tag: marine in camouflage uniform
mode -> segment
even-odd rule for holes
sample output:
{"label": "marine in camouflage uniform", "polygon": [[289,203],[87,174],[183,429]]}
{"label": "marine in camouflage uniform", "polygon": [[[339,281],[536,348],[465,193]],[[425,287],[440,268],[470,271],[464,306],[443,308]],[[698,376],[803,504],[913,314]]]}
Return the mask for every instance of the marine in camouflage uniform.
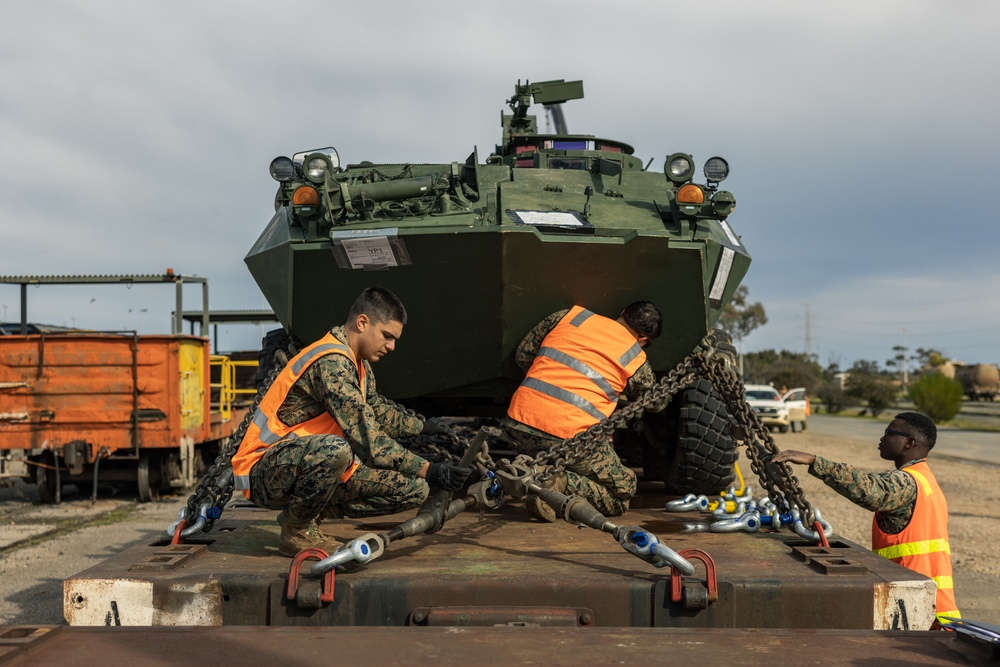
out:
{"label": "marine in camouflage uniform", "polygon": [[809,468],[809,473],[822,481],[841,495],[862,507],[877,513],[876,520],[883,532],[897,534],[910,523],[917,497],[917,487],[913,477],[902,470],[924,459],[918,459],[907,462],[901,468],[877,473],[866,473],[847,463],[838,463],[817,455],[814,462]]}
{"label": "marine in camouflage uniform", "polygon": [[833,462],[821,456],[790,450],[780,452],[771,460],[808,465],[809,472],[843,496],[860,506],[875,512],[872,534],[872,546],[876,553],[929,577],[937,583],[936,610],[938,622],[946,622],[961,617],[955,601],[947,524],[948,510],[944,495],[925,460],[936,441],[937,430],[932,420],[922,413],[906,412],[895,415],[879,441],[880,457],[894,462],[896,469],[879,473],[866,473],[849,464]]}
{"label": "marine in camouflage uniform", "polygon": [[[566,492],[583,497],[605,516],[619,516],[628,509],[630,499],[635,495],[637,488],[636,474],[628,467],[623,464],[614,450],[612,439],[606,436],[599,436],[602,440],[592,455],[566,467]],[[505,416],[500,424],[506,435],[519,453],[534,456],[541,452],[561,443],[563,439]],[[515,361],[525,373],[529,370],[545,338],[568,313],[568,308],[547,316],[524,337],[515,352]],[[624,392],[626,398],[633,399],[655,385],[655,375],[647,361],[628,379]]]}
{"label": "marine in camouflage uniform", "polygon": [[[428,486],[417,474],[427,461],[403,448],[395,439],[420,434],[424,424],[419,418],[407,415],[388,403],[377,392],[375,377],[369,362],[364,360],[367,401],[363,398],[357,370],[349,358],[331,353],[313,362],[293,385],[278,411],[278,417],[289,426],[300,424],[327,411],[334,416],[344,433],[344,437],[333,435],[313,435],[282,440],[269,449],[251,471],[251,497],[258,505],[272,509],[284,509],[292,515],[302,517],[363,517],[389,514],[417,507],[427,498]],[[362,463],[345,484],[338,481],[356,454]],[[347,338],[343,325],[330,330],[333,336],[346,346]]]}

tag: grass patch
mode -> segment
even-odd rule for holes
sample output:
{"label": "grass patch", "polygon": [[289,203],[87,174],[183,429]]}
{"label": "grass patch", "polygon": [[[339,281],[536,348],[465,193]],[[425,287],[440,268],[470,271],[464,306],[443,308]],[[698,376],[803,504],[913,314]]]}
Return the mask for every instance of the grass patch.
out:
{"label": "grass patch", "polygon": [[123,522],[138,510],[139,506],[135,504],[127,504],[93,516],[82,518],[66,518],[55,521],[52,528],[45,532],[20,541],[13,542],[0,550],[0,556],[20,549],[39,545],[70,533],[89,527],[111,525]]}

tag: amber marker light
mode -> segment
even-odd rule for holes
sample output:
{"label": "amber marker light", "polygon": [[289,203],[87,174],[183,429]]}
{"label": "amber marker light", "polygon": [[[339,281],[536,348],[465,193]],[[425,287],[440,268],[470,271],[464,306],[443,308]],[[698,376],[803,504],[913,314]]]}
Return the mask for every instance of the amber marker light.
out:
{"label": "amber marker light", "polygon": [[677,203],[699,205],[704,202],[704,194],[702,190],[698,185],[692,184],[686,184],[678,190],[676,197]]}
{"label": "amber marker light", "polygon": [[319,196],[317,191],[315,188],[308,186],[303,186],[295,190],[292,197],[292,203],[299,206],[306,205],[318,205],[319,201]]}

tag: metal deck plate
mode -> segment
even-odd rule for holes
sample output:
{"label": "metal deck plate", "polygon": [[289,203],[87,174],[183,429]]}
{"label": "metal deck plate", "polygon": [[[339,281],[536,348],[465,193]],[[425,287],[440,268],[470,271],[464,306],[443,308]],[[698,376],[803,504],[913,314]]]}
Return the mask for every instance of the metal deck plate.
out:
{"label": "metal deck plate", "polygon": [[[665,496],[641,496],[635,500],[644,505],[615,520],[618,525],[637,525],[651,532],[676,551],[693,547],[707,552],[717,565],[719,598],[705,609],[687,609],[671,600],[670,571],[658,569],[624,551],[610,535],[560,522],[545,525],[530,518],[518,502],[481,516],[470,511],[448,522],[439,533],[404,539],[391,544],[382,556],[356,571],[336,574],[333,602],[318,609],[301,609],[284,598],[291,560],[277,555],[278,528],[273,511],[242,507],[228,509],[213,531],[183,545],[169,545],[167,540],[135,547],[64,581],[65,616],[70,625],[333,625],[337,626],[472,625],[564,625],[611,627],[654,627],[927,629],[933,620],[934,582],[836,536],[827,550],[810,545],[791,532],[706,533],[707,514],[664,512]],[[324,523],[324,530],[346,541],[367,532],[379,533],[412,516],[413,512],[369,520],[346,520]],[[695,561],[695,574],[683,581],[696,592],[705,579],[704,568]]]}
{"label": "metal deck plate", "polygon": [[492,666],[540,664],[549,666],[683,664],[692,665],[727,664],[772,666],[778,664],[842,665],[849,664],[933,666],[963,664],[997,664],[997,657],[990,646],[949,632],[882,632],[858,630],[791,631],[787,630],[627,628],[562,629],[558,628],[306,628],[270,627],[88,628],[57,626],[0,626],[0,665],[7,667],[54,665],[72,667],[99,664],[155,667],[171,665],[238,664],[244,667],[318,665],[336,660],[338,664],[369,664],[467,666],[485,662]]}

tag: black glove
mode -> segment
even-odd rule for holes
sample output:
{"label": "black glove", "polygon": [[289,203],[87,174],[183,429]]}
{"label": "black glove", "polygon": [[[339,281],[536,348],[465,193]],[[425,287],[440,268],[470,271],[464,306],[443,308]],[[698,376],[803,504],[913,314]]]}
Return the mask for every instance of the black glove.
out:
{"label": "black glove", "polygon": [[449,462],[430,462],[426,478],[429,484],[440,488],[447,491],[456,491],[462,488],[472,471],[472,467],[465,467]]}
{"label": "black glove", "polygon": [[437,417],[433,417],[425,420],[422,429],[421,434],[425,435],[444,434],[452,433],[452,427],[442,419]]}

